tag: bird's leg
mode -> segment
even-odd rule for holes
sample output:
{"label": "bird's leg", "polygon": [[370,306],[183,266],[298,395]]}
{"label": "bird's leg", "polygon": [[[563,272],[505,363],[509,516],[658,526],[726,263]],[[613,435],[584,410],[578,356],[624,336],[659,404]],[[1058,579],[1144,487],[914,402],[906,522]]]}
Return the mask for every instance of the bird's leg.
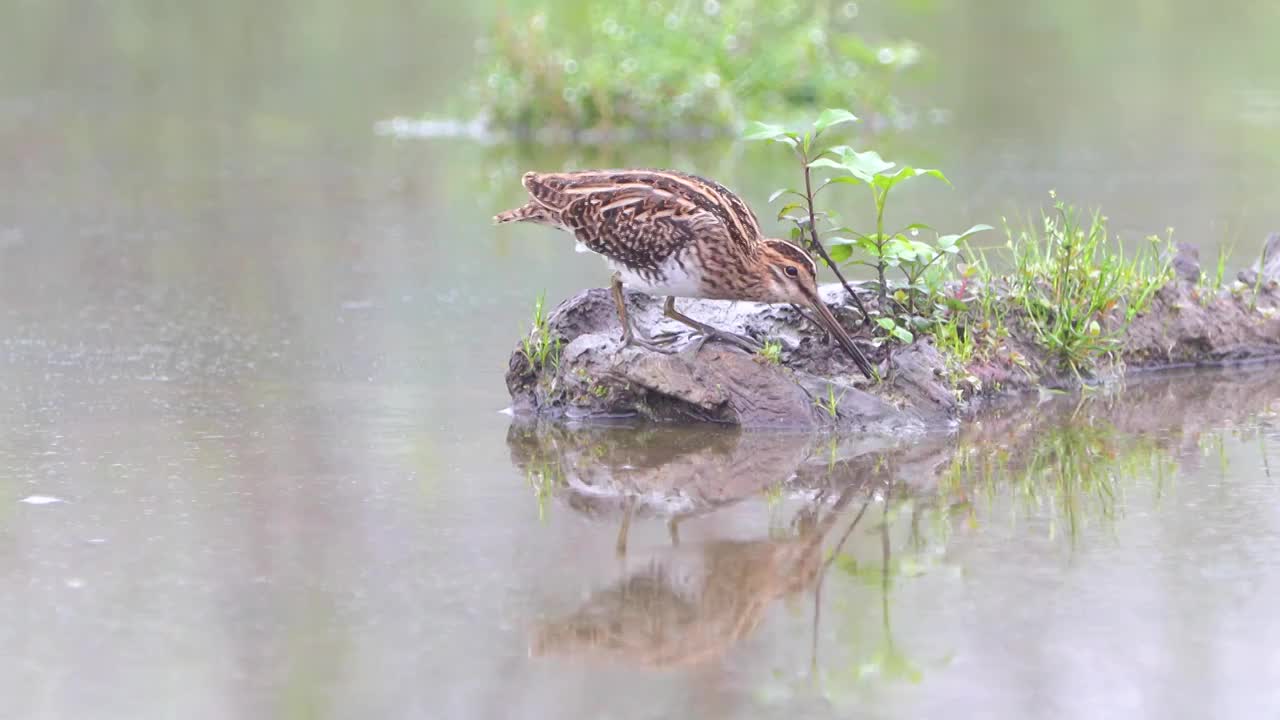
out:
{"label": "bird's leg", "polygon": [[621,338],[624,346],[636,346],[657,352],[663,352],[663,347],[637,331],[630,321],[626,308],[620,274],[616,272],[612,275],[611,290],[623,332]]}
{"label": "bird's leg", "polygon": [[694,329],[702,336],[695,347],[695,352],[709,339],[714,339],[734,345],[751,353],[757,353],[763,348],[758,342],[748,337],[717,329],[681,313],[675,308],[675,296],[668,296],[665,301],[664,312],[665,316],[689,326]]}
{"label": "bird's leg", "polygon": [[674,515],[669,518],[667,525],[670,539],[673,546],[679,546],[679,536],[678,523],[683,518],[679,515]]}

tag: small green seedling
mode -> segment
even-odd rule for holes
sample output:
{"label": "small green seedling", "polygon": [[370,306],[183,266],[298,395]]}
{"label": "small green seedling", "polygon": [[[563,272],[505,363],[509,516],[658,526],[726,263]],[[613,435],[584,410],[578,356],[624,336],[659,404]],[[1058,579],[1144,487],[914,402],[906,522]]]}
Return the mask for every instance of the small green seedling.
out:
{"label": "small green seedling", "polygon": [[530,363],[535,369],[554,368],[558,367],[561,347],[561,339],[553,334],[550,329],[545,311],[545,291],[537,297],[534,306],[531,331],[522,341],[522,351]]}
{"label": "small green seedling", "polygon": [[759,354],[766,362],[776,365],[781,362],[781,355],[783,347],[782,341],[772,340],[765,341]]}
{"label": "small green seedling", "polygon": [[840,404],[846,392],[842,392],[837,396],[833,385],[828,384],[825,396],[815,397],[814,401],[816,406],[824,411],[833,420],[838,419],[839,415],[839,408]]}

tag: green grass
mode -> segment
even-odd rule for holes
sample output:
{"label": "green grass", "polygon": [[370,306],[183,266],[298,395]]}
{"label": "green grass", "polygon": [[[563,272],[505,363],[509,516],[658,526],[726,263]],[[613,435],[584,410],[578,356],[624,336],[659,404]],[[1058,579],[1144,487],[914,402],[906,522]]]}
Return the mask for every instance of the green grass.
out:
{"label": "green grass", "polygon": [[815,405],[822,410],[833,420],[838,419],[839,415],[839,406],[844,396],[844,391],[837,396],[833,385],[828,384],[825,396],[814,397],[814,401]]}
{"label": "green grass", "polygon": [[765,112],[786,119],[816,107],[845,107],[891,114],[897,107],[888,90],[895,77],[918,62],[921,52],[909,42],[872,44],[859,35],[856,3],[701,0],[616,0],[610,4],[577,0],[543,0],[515,3],[497,19],[484,47],[485,63],[471,90],[472,111],[480,111],[494,128],[518,133],[554,128],[571,131],[626,128],[669,137],[694,128],[727,134],[744,125],[743,118]]}
{"label": "green grass", "polygon": [[1209,279],[1208,286],[1209,293],[1202,297],[1203,302],[1210,300],[1224,288],[1226,273],[1228,259],[1234,250],[1227,245],[1219,246],[1216,261],[1214,275]]}
{"label": "green grass", "polygon": [[758,355],[768,363],[776,365],[781,362],[781,354],[783,350],[783,345],[781,341],[773,340],[766,340]]}
{"label": "green grass", "polygon": [[1259,310],[1257,304],[1262,288],[1264,277],[1263,269],[1267,266],[1268,258],[1266,254],[1266,245],[1264,247],[1257,263],[1257,270],[1252,288],[1252,294],[1249,307],[1251,312]]}
{"label": "green grass", "polygon": [[982,386],[980,380],[969,372],[967,366],[975,357],[977,350],[974,331],[967,326],[965,318],[959,315],[952,315],[935,323],[931,331],[936,348],[946,361],[946,372],[958,399],[962,399],[965,386],[972,392],[980,391]]}
{"label": "green grass", "polygon": [[545,311],[545,292],[538,296],[535,302],[532,320],[532,327],[529,333],[522,341],[522,351],[535,370],[558,367],[560,358],[561,340],[550,331],[547,315]]}
{"label": "green grass", "polygon": [[[1042,214],[1041,222],[1015,234],[1006,224],[1011,271],[1003,275],[993,275],[984,257],[976,266],[987,274],[978,279],[983,292],[1001,294],[984,302],[989,310],[1005,300],[1006,310],[1016,310],[1035,341],[1060,368],[1079,376],[1093,372],[1099,359],[1120,349],[1123,331],[1147,306],[1155,292],[1171,279],[1171,238],[1162,239],[1152,236],[1132,257],[1125,254],[1124,246],[1109,235],[1106,218],[1096,211],[1084,216],[1075,208],[1057,200],[1052,211]],[[991,324],[1003,325],[1007,320],[998,310],[996,316],[984,318]]]}
{"label": "green grass", "polygon": [[974,339],[974,332],[966,325],[966,317],[959,314],[954,314],[936,323],[932,331],[935,346],[945,357],[960,365],[967,363],[973,359],[976,349]]}

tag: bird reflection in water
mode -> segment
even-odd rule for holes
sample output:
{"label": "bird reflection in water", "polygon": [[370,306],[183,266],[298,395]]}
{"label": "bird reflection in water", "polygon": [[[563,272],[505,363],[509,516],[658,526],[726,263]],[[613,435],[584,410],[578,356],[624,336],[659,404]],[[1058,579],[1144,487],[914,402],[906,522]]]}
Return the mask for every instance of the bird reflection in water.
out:
{"label": "bird reflection in water", "polygon": [[[665,434],[660,431],[646,439],[634,432],[546,431],[530,436],[517,429],[509,440],[518,464],[553,463],[538,451],[555,452],[562,498],[573,508],[594,514],[615,513],[622,515],[619,544],[624,550],[626,528],[634,512],[678,518],[709,512],[783,483],[812,497],[794,517],[785,536],[745,540],[716,540],[680,546],[673,531],[673,546],[659,552],[617,582],[598,590],[570,614],[541,623],[533,632],[531,654],[603,656],[651,667],[687,666],[714,659],[752,633],[773,603],[821,588],[820,578],[859,522],[882,485],[876,472],[842,473],[839,487],[815,481],[818,471],[810,438],[748,433]],[[837,540],[836,551],[827,556],[823,551],[827,539]]]}
{"label": "bird reflection in water", "polygon": [[[830,508],[811,507],[800,513],[791,536],[783,539],[719,540],[666,552],[616,584],[596,592],[572,614],[538,626],[531,648],[534,655],[600,654],[655,668],[691,665],[717,657],[754,631],[773,602],[814,589],[827,566],[823,552],[824,542],[854,497],[865,494],[848,487]],[[846,538],[863,513],[855,513],[845,534]]]}

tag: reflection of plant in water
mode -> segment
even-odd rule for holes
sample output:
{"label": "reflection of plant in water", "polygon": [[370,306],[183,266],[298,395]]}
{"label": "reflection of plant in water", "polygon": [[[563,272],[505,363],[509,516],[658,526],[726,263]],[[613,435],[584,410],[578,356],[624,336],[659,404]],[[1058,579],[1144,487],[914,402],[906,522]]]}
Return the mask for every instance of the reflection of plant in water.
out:
{"label": "reflection of plant in water", "polygon": [[783,501],[785,494],[785,485],[781,482],[777,482],[765,488],[762,492],[763,496],[768,507],[772,510],[776,508]]}
{"label": "reflection of plant in water", "polygon": [[565,485],[565,480],[561,469],[558,464],[544,461],[529,466],[526,470],[526,479],[533,491],[537,504],[539,520],[545,522],[548,506],[556,489]]}
{"label": "reflection of plant in water", "polygon": [[1214,457],[1218,463],[1220,477],[1226,475],[1228,463],[1226,451],[1225,438],[1220,434],[1214,434],[1201,438],[1199,443],[1204,457]]}
{"label": "reflection of plant in water", "polygon": [[[888,682],[920,683],[928,667],[950,659],[922,661],[915,659],[894,639],[892,609],[895,587],[904,580],[922,576],[934,570],[946,545],[921,541],[919,530],[929,514],[943,515],[932,506],[897,494],[890,486],[881,500],[868,496],[832,549],[818,575],[815,592],[809,674],[786,681],[765,683],[757,691],[764,702],[774,702],[816,692],[839,707],[854,707],[866,699],[860,695],[872,684]],[[867,626],[869,604],[858,601],[859,589],[874,591],[878,601],[877,621],[873,626]],[[827,643],[827,655],[835,649],[838,660],[819,658],[819,638],[836,638],[834,645]],[[835,630],[823,632],[823,610],[836,610]],[[871,557],[861,559],[857,539],[875,538],[874,550],[863,548]],[[874,517],[876,506],[879,510],[878,522],[873,526],[860,525],[869,509]]]}
{"label": "reflection of plant in water", "polygon": [[[910,502],[895,503],[887,495],[881,506],[881,518],[877,528],[880,548],[878,561],[861,562],[851,554],[840,554],[834,557],[836,568],[860,584],[878,589],[880,597],[880,640],[862,652],[857,652],[858,641],[854,641],[855,653],[843,669],[820,671],[815,678],[820,684],[825,694],[839,696],[853,691],[848,682],[857,683],[872,677],[898,681],[921,682],[924,673],[918,665],[910,660],[893,639],[891,612],[891,594],[895,579],[920,574],[923,566],[909,556],[902,558],[894,559],[892,529],[904,509],[914,509]],[[915,512],[912,511],[912,525],[915,526]]]}
{"label": "reflection of plant in water", "polygon": [[967,509],[969,524],[977,526],[977,513],[971,502],[978,497],[992,504],[1000,492],[1007,492],[1017,499],[1028,514],[1044,508],[1050,511],[1050,538],[1056,535],[1059,522],[1064,522],[1073,544],[1083,526],[1092,517],[1108,525],[1113,524],[1123,509],[1122,483],[1145,474],[1156,480],[1156,498],[1163,494],[1169,455],[1154,438],[1124,435],[1109,423],[1087,419],[1074,419],[1036,434],[1034,442],[1017,454],[982,443],[969,448],[959,447],[941,478],[940,487],[946,495],[963,499],[953,507]]}
{"label": "reflection of plant in water", "polygon": [[1259,450],[1264,471],[1265,476],[1268,478],[1272,477],[1269,463],[1267,455],[1267,447],[1266,436],[1262,433],[1258,431],[1257,436],[1259,444]]}

